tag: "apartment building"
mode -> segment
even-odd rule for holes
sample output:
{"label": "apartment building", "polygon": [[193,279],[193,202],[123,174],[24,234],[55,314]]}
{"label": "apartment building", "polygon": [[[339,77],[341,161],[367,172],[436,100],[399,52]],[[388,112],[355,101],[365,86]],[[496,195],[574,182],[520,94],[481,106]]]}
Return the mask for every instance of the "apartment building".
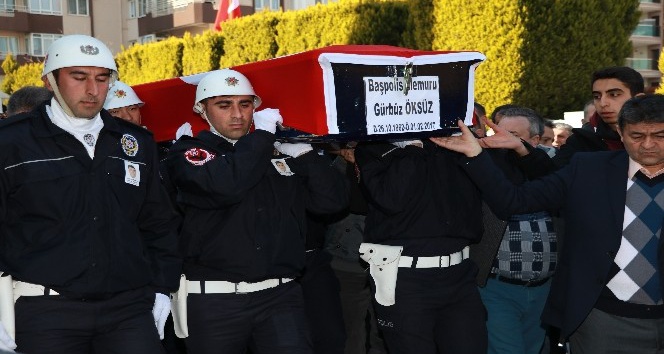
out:
{"label": "apartment building", "polygon": [[661,81],[661,73],[659,69],[658,62],[662,47],[662,31],[661,24],[664,17],[664,5],[661,0],[640,0],[639,9],[641,13],[640,20],[630,39],[632,43],[633,51],[631,55],[626,61],[626,65],[631,67],[640,72],[644,78],[647,90],[653,90],[659,86]]}
{"label": "apartment building", "polygon": [[[213,27],[220,0],[0,0],[0,62],[10,52],[21,62],[40,59],[53,41],[63,35],[72,34],[85,34],[94,36],[105,42],[114,53],[133,44],[154,41],[170,36],[181,36],[186,32],[197,34]],[[288,10],[304,8],[319,3],[327,3],[328,0],[239,0],[243,15],[253,14],[266,8],[274,10],[281,8]]]}

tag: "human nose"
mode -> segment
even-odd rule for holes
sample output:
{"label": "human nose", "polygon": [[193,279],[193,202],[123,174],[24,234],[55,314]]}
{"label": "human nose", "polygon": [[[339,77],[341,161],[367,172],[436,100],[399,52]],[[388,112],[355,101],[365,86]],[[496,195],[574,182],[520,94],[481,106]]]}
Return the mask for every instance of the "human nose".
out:
{"label": "human nose", "polygon": [[241,116],[241,111],[239,105],[235,104],[232,104],[230,108],[230,114],[231,118],[240,118]]}
{"label": "human nose", "polygon": [[655,146],[655,142],[653,138],[649,136],[646,136],[642,144],[642,148],[643,147],[647,149],[651,147]]}
{"label": "human nose", "polygon": [[99,95],[100,90],[99,86],[100,84],[93,78],[87,78],[86,81],[86,90],[88,94],[95,97]]}

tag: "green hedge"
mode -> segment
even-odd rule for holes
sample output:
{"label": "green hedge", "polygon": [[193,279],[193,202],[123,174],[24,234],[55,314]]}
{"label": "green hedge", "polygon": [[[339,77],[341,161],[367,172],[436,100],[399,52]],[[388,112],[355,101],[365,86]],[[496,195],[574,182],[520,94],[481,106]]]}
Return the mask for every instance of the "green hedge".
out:
{"label": "green hedge", "polygon": [[119,73],[119,79],[129,85],[133,85],[175,77],[182,76],[182,60],[184,44],[183,38],[170,37],[162,41],[149,43],[141,45],[134,45],[120,52],[116,57]]}
{"label": "green hedge", "polygon": [[581,110],[585,102],[590,98],[589,79],[593,71],[606,66],[623,64],[631,49],[629,38],[638,21],[638,0],[566,0],[550,1],[528,0],[493,0],[469,2],[465,0],[447,0],[434,2],[434,32],[433,50],[476,50],[484,53],[488,59],[477,69],[476,84],[476,99],[490,111],[500,104],[513,103],[532,107],[548,118],[562,119],[563,112]]}
{"label": "green hedge", "polygon": [[12,86],[15,82],[15,78],[14,73],[19,67],[18,62],[16,61],[11,53],[8,53],[4,61],[0,66],[5,74],[5,78],[0,86],[0,90],[8,94],[13,93]]}
{"label": "green hedge", "polygon": [[276,27],[277,31],[276,41],[278,46],[277,56],[292,54],[336,44],[382,44],[399,46],[403,45],[401,36],[405,29],[405,20],[408,16],[408,8],[406,3],[398,1],[390,2],[373,1],[369,0],[364,2],[346,1],[324,5],[316,5],[302,10],[283,13]]}
{"label": "green hedge", "polygon": [[219,63],[220,59],[223,54],[223,37],[220,32],[212,31],[207,31],[200,35],[194,36],[186,32],[183,38],[182,75],[189,75],[214,70],[219,68]]}
{"label": "green hedge", "polygon": [[44,84],[41,79],[41,75],[43,68],[43,64],[40,62],[35,62],[22,65],[19,65],[11,54],[8,54],[3,62],[1,66],[6,75],[0,87],[0,91],[10,94],[25,86],[39,86],[43,88]]}
{"label": "green hedge", "polygon": [[220,60],[220,67],[224,68],[267,59],[274,58],[277,52],[277,45],[275,41],[276,32],[275,28],[283,12],[277,12],[263,11],[250,16],[246,16],[222,23],[222,34],[224,38],[224,54]]}
{"label": "green hedge", "polygon": [[[548,118],[559,119],[564,111],[579,110],[590,97],[589,79],[592,72],[606,66],[622,64],[631,51],[629,36],[638,22],[638,0],[560,0],[552,1],[530,0],[489,0],[479,1],[457,0],[341,0],[334,3],[313,6],[297,11],[266,11],[222,23],[222,33],[208,31],[201,35],[172,38],[159,42],[133,46],[124,50],[116,56],[121,79],[131,85],[201,72],[263,60],[335,44],[389,44],[425,50],[472,50],[484,53],[488,59],[478,67],[476,78],[476,99],[490,111],[500,104],[515,103],[532,107]],[[40,82],[38,70],[34,70],[35,80],[25,77],[31,70],[27,69],[20,78],[9,70],[2,87],[9,85],[8,93],[25,85]]]}
{"label": "green hedge", "polygon": [[434,0],[411,0],[407,2],[408,6],[408,12],[405,30],[403,34],[403,46],[410,48],[422,50],[431,50],[434,36],[432,29],[434,21]]}

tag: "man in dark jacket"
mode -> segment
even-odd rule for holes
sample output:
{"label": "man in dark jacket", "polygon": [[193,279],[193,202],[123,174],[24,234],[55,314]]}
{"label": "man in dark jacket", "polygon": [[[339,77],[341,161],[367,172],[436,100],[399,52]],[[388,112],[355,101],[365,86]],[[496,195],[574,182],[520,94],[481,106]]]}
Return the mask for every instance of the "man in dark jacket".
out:
{"label": "man in dark jacket", "polygon": [[[485,232],[480,243],[471,247],[471,258],[476,260],[480,269],[478,277],[482,299],[488,313],[487,327],[489,338],[489,353],[534,353],[539,351],[544,341],[545,329],[541,324],[540,317],[548,295],[552,276],[556,266],[558,240],[554,220],[548,212],[542,212],[510,215],[506,222],[492,221],[493,213],[485,210]],[[490,124],[495,134],[484,139],[485,142],[500,140],[505,149],[489,149],[489,154],[510,181],[518,185],[549,173],[554,169],[546,151],[536,148],[543,130],[543,119],[532,109],[518,107],[504,110],[499,125]]]}
{"label": "man in dark jacket", "polygon": [[[196,353],[244,353],[250,346],[255,353],[311,353],[311,343],[305,315],[301,288],[293,279],[300,275],[305,264],[306,211],[319,214],[338,212],[346,206],[347,200],[343,178],[308,144],[275,143],[276,126],[282,120],[277,110],[269,109],[254,113],[261,102],[247,78],[239,72],[227,69],[210,72],[198,83],[194,110],[210,123],[210,130],[201,132],[196,138],[183,137],[171,147],[166,163],[170,182],[176,187],[178,203],[185,219],[180,234],[180,245],[184,258],[184,271],[188,296],[187,322],[188,326],[187,350]],[[256,129],[249,133],[252,120]]]}
{"label": "man in dark jacket", "polygon": [[42,78],[55,97],[29,113],[14,116],[0,123],[0,166],[0,270],[14,279],[16,338],[19,351],[27,353],[160,353],[162,349],[158,339],[171,306],[167,294],[177,289],[181,263],[177,253],[176,230],[178,219],[159,180],[156,146],[150,133],[144,129],[114,118],[102,108],[109,86],[118,75],[111,51],[96,38],[73,34],[57,40],[49,48]]}
{"label": "man in dark jacket", "polygon": [[590,119],[590,123],[594,128],[594,130],[579,128],[573,129],[571,135],[552,159],[558,168],[568,165],[572,156],[577,152],[620,150],[624,148],[617,130],[618,115],[624,102],[633,97],[644,94],[644,84],[642,76],[634,69],[627,67],[609,67],[597,71],[593,73],[591,84],[592,94],[596,112]]}
{"label": "man in dark jacket", "polygon": [[569,337],[572,353],[655,353],[661,351],[664,326],[664,242],[661,234],[664,211],[660,202],[664,195],[664,95],[648,95],[631,98],[623,105],[618,124],[625,150],[577,154],[568,166],[543,178],[516,187],[503,176],[480,146],[468,128],[459,122],[463,135],[459,137],[432,138],[436,144],[465,154],[469,158],[462,162],[463,168],[482,191],[484,198],[497,214],[538,211],[551,208],[562,212],[565,219],[566,238],[543,316],[544,321],[561,329],[563,337]]}

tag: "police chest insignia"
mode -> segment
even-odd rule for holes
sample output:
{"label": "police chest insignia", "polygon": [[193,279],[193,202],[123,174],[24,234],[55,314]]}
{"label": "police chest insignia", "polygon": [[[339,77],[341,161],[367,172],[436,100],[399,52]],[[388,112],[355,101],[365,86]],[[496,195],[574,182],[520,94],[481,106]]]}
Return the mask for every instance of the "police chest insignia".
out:
{"label": "police chest insignia", "polygon": [[85,134],[83,138],[85,143],[89,146],[94,146],[95,142],[95,137],[91,134],[87,133],[89,134]]}
{"label": "police chest insignia", "polygon": [[186,151],[185,151],[184,155],[186,160],[193,165],[197,166],[201,166],[210,161],[214,159],[216,155],[204,149],[198,148],[192,148]]}
{"label": "police chest insignia", "polygon": [[126,155],[132,157],[136,155],[138,151],[139,147],[139,146],[138,142],[136,138],[129,134],[124,134],[121,139],[121,145],[123,150]]}
{"label": "police chest insignia", "polygon": [[96,55],[99,53],[99,49],[97,47],[90,45],[82,45],[80,46],[80,50],[83,54],[92,55]]}

